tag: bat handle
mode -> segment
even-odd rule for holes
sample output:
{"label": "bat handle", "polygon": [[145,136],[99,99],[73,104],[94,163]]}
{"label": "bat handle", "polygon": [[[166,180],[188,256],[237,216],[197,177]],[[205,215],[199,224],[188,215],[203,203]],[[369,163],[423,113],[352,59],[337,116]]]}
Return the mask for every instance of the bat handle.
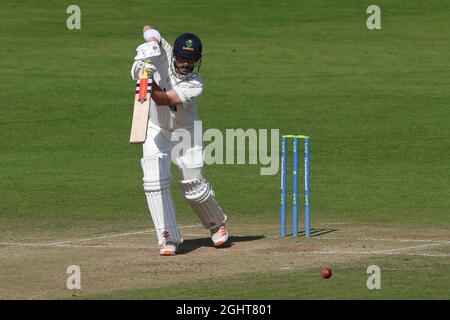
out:
{"label": "bat handle", "polygon": [[141,80],[140,78],[139,91],[139,96],[138,100],[141,102],[145,101],[147,100],[148,82],[148,78],[142,78]]}

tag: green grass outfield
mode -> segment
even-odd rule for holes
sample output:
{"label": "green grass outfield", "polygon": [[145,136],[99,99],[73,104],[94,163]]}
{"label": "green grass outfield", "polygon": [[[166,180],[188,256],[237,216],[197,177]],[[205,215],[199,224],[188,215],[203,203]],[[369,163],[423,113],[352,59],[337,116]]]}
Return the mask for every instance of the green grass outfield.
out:
{"label": "green grass outfield", "polygon": [[369,276],[366,271],[367,266],[371,265],[371,259],[365,259],[359,263],[348,265],[342,265],[332,271],[333,275],[327,281],[321,277],[319,268],[309,268],[301,270],[280,270],[275,272],[259,274],[245,274],[240,276],[228,278],[224,281],[201,281],[193,283],[183,283],[173,286],[167,286],[163,288],[151,288],[144,290],[123,291],[107,295],[95,295],[88,298],[93,299],[165,299],[169,297],[182,300],[189,299],[199,300],[220,299],[227,300],[231,298],[236,299],[304,300],[317,299],[362,299],[366,300],[375,299],[448,299],[448,275],[444,270],[448,269],[448,264],[442,263],[442,259],[421,259],[418,265],[411,265],[411,259],[396,257],[388,260],[382,259],[377,261],[382,269],[387,266],[386,272],[382,272],[380,290],[373,289],[369,290],[366,283]]}
{"label": "green grass outfield", "polygon": [[[204,129],[213,128],[277,128],[283,134],[306,134],[311,136],[312,223],[374,224],[378,226],[450,230],[450,125],[449,104],[450,32],[449,5],[447,0],[415,1],[377,1],[382,10],[382,30],[366,29],[367,9],[372,1],[188,1],[76,1],[81,8],[81,30],[70,31],[65,28],[69,1],[2,0],[0,6],[0,241],[85,236],[107,232],[119,232],[152,227],[141,184],[140,147],[128,144],[134,87],[129,72],[136,48],[142,41],[142,26],[147,23],[154,25],[170,43],[182,32],[196,32],[205,44],[201,73],[205,81],[205,89],[199,107]],[[278,224],[280,175],[260,176],[258,165],[214,165],[206,167],[206,176],[213,186],[221,205],[228,213],[230,224]],[[440,258],[427,281],[401,283],[403,278],[390,274],[399,286],[386,296],[351,290],[343,298],[448,298],[448,293],[438,288],[444,277],[437,272],[444,265],[448,267],[448,258]],[[290,279],[301,277],[312,287],[324,280],[308,277],[308,268],[275,276],[281,285],[269,293],[269,298],[308,298],[303,295],[283,296],[283,284],[303,285]],[[231,283],[247,283],[247,289],[229,298],[265,298],[251,293],[252,285],[269,288],[274,275],[262,273],[253,279],[237,275]],[[174,192],[178,218],[181,224],[198,223],[197,219],[178,193]],[[214,282],[205,280],[190,287],[169,286],[170,291],[193,292],[192,298],[204,298],[200,291]],[[130,294],[131,287],[118,292],[104,292],[110,298],[156,297],[139,290]],[[411,272],[421,276],[421,263],[415,263]],[[353,280],[360,265],[348,265]],[[344,280],[336,278],[333,298]],[[308,291],[311,298],[326,298],[319,292]],[[427,285],[433,288],[429,296],[422,295]]]}

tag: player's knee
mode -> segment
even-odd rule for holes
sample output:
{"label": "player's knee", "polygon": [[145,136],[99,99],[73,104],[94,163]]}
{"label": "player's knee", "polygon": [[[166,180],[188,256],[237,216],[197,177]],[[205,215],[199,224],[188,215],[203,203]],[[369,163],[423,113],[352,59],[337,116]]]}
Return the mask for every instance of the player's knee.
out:
{"label": "player's knee", "polygon": [[179,183],[184,192],[184,197],[197,214],[202,222],[204,228],[209,229],[217,227],[223,224],[227,219],[226,215],[223,212],[216,201],[214,193],[210,185],[204,180],[184,180]]}
{"label": "player's knee", "polygon": [[202,146],[195,146],[185,151],[185,155],[178,157],[174,157],[174,162],[183,174],[183,180],[192,180],[196,179],[201,180],[204,178],[201,175],[204,164],[203,157]]}
{"label": "player's knee", "polygon": [[204,180],[202,167],[198,168],[183,168],[181,169],[181,173],[183,177],[183,180]]}
{"label": "player's knee", "polygon": [[191,180],[184,180],[179,182],[180,187],[183,191],[183,194],[186,200],[191,203],[202,203],[211,196],[214,196],[214,192],[208,182],[204,179],[195,179]]}
{"label": "player's knee", "polygon": [[171,176],[169,167],[166,163],[166,159],[163,157],[146,157],[141,159],[141,164],[143,172],[143,181],[144,191],[157,191],[171,187],[170,186]]}

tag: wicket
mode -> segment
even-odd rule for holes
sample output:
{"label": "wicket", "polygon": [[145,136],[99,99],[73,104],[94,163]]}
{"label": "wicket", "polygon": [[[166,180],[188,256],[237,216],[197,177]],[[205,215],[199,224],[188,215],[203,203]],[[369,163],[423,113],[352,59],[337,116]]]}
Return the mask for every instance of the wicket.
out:
{"label": "wicket", "polygon": [[294,237],[298,238],[298,165],[298,143],[299,139],[304,139],[304,182],[305,232],[305,237],[309,239],[311,235],[310,228],[310,146],[309,148],[310,140],[309,136],[301,135],[282,135],[281,158],[281,198],[280,221],[281,227],[280,233],[282,238],[286,237],[286,207],[287,193],[286,189],[287,169],[287,140],[291,138],[293,139],[293,154],[292,167],[293,171],[292,182],[292,232]]}

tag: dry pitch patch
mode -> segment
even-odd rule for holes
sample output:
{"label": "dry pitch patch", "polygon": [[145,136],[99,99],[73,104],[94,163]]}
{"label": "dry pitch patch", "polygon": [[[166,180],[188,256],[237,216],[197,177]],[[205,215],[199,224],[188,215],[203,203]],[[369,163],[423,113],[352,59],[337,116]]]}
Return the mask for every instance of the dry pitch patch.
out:
{"label": "dry pitch patch", "polygon": [[[280,239],[278,235],[278,225],[238,225],[230,227],[231,238],[229,248],[217,249],[213,247],[207,231],[199,225],[186,225],[181,229],[185,240],[180,249],[180,254],[174,257],[162,257],[158,255],[155,236],[153,230],[126,230],[122,232],[97,234],[85,237],[62,239],[37,238],[24,241],[14,241],[10,239],[0,239],[0,299],[34,299],[84,297],[94,294],[110,293],[115,291],[151,288],[159,288],[180,283],[224,277],[287,270],[299,270],[309,268],[320,268],[326,265],[334,265],[363,259],[372,256],[404,255],[450,259],[450,230],[404,228],[396,226],[321,223],[321,229],[313,229],[313,238],[308,240],[303,237]],[[82,290],[72,291],[66,288],[67,277],[66,270],[69,265],[78,265],[81,269],[81,280]]]}

